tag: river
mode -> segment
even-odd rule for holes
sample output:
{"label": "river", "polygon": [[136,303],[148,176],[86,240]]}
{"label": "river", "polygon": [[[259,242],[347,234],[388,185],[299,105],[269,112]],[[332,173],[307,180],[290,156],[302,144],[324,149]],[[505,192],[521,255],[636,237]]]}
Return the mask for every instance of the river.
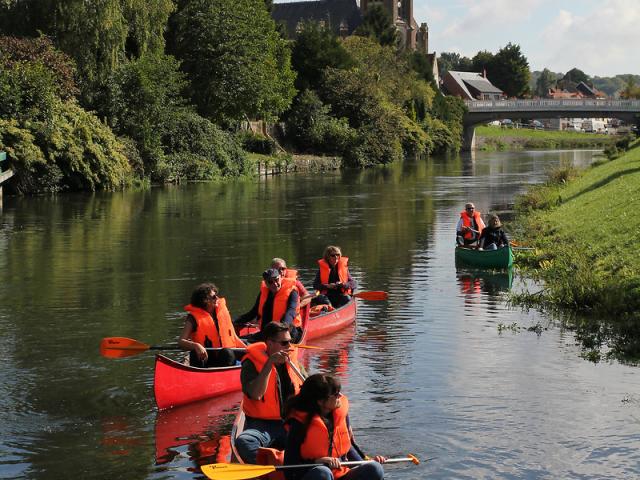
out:
{"label": "river", "polygon": [[581,345],[556,320],[538,311],[508,308],[505,293],[530,284],[517,275],[456,270],[453,254],[454,225],[465,201],[474,201],[479,210],[507,213],[516,195],[543,178],[547,169],[567,162],[587,166],[594,152],[576,151],[478,152],[470,156],[432,159],[367,170],[291,175],[223,184],[194,184],[108,194],[70,194],[51,197],[5,198],[0,231],[0,455],[0,478],[33,479],[202,479],[196,465],[223,459],[225,442],[238,402],[237,394],[158,414],[153,403],[153,356],[150,352],[117,361],[99,356],[98,343],[105,336],[128,336],[153,345],[174,342],[182,327],[183,309],[195,284],[211,280],[218,285],[234,317],[250,309],[257,293],[259,275],[273,256],[284,257],[310,288],[317,260],[327,244],[340,245],[362,290],[388,290],[388,302],[359,302],[357,326],[315,343],[324,348],[310,359],[309,370],[335,372],[342,377],[358,442],[370,453],[398,456],[411,452],[428,461],[419,466],[389,465],[387,479],[485,479],[636,478],[640,469],[640,378],[637,368],[613,362],[592,363],[581,357]]}

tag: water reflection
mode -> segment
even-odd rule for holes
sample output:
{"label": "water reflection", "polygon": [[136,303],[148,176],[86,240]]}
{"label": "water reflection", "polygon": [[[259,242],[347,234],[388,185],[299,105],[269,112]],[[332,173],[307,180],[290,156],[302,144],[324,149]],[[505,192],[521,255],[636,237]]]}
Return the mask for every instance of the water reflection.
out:
{"label": "water reflection", "polygon": [[[237,399],[156,415],[153,404],[153,356],[149,353],[114,361],[98,356],[98,344],[104,336],[128,336],[152,345],[174,342],[184,324],[182,308],[196,283],[213,280],[227,299],[233,317],[253,304],[261,273],[273,257],[284,257],[310,288],[317,268],[316,262],[327,244],[339,244],[350,258],[350,270],[363,289],[389,291],[388,302],[359,302],[357,326],[313,343],[323,350],[305,353],[304,365],[310,372],[327,371],[340,375],[353,405],[352,418],[359,441],[368,452],[402,456],[410,450],[422,457],[438,456],[438,460],[419,468],[395,466],[389,478],[630,478],[640,459],[640,431],[630,418],[640,418],[639,402],[629,401],[640,388],[636,370],[613,363],[592,364],[582,359],[573,333],[554,327],[538,336],[526,327],[550,323],[544,313],[512,311],[504,305],[503,294],[523,279],[456,269],[453,252],[454,227],[463,204],[471,199],[483,212],[509,210],[515,195],[544,178],[546,168],[567,161],[589,163],[591,152],[477,152],[475,156],[445,157],[369,170],[290,176],[223,184],[193,184],[138,192],[29,198],[6,198],[0,222],[0,361],[0,478],[101,478],[194,479],[200,462],[221,459]],[[524,328],[499,334],[496,325],[515,323]],[[632,342],[632,331],[620,328],[619,337]]]}

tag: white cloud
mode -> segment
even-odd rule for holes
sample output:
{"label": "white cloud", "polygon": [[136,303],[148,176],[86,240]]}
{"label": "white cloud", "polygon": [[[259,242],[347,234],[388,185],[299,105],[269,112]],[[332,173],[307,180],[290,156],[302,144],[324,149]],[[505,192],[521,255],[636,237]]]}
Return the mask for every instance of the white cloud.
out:
{"label": "white cloud", "polygon": [[560,10],[556,16],[542,32],[539,39],[542,45],[530,59],[533,67],[540,69],[546,67],[552,70],[565,72],[575,66],[590,75],[607,76],[624,73],[637,73],[640,69],[640,53],[638,49],[640,45],[640,3],[636,0],[604,0],[593,10],[582,15]]}

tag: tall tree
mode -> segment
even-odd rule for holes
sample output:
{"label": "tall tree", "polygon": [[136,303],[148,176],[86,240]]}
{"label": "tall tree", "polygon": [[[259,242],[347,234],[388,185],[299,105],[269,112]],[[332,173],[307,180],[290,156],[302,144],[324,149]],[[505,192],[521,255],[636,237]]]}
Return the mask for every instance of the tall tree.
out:
{"label": "tall tree", "polygon": [[535,94],[540,97],[544,97],[547,96],[550,88],[553,88],[556,83],[557,79],[556,75],[548,69],[544,68],[536,82]]}
{"label": "tall tree", "polygon": [[529,84],[530,72],[528,62],[526,58],[521,52],[519,45],[509,43],[495,55],[491,66],[490,73],[488,71],[488,76],[492,83],[505,92],[508,97],[521,97],[529,93]]}
{"label": "tall tree", "polygon": [[399,40],[397,30],[390,15],[382,3],[376,2],[370,5],[364,17],[363,22],[355,31],[356,35],[368,37],[372,38],[382,46],[393,46],[397,45]]}
{"label": "tall tree", "polygon": [[620,97],[626,99],[640,99],[640,86],[637,85],[635,79],[630,74],[624,87],[620,93]]}
{"label": "tall tree", "polygon": [[316,89],[322,80],[322,74],[325,67],[342,68],[348,68],[354,64],[353,60],[345,49],[342,43],[332,31],[327,28],[321,26],[316,22],[306,22],[294,43],[291,55],[292,66],[297,73],[296,88],[300,91],[307,89]]}
{"label": "tall tree", "polygon": [[245,117],[274,119],[288,107],[295,94],[294,82],[296,73],[291,69],[289,44],[280,37],[266,8],[264,0],[192,0],[176,13],[172,22],[172,48],[191,82],[191,96],[200,113],[218,123],[227,123],[239,120]]}

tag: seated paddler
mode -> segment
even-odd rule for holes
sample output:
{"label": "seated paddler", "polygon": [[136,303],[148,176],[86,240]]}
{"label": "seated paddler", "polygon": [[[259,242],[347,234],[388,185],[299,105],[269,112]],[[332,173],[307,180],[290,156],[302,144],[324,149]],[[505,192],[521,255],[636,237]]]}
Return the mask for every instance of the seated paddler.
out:
{"label": "seated paddler", "polygon": [[300,311],[300,298],[295,279],[283,277],[277,269],[271,268],[263,271],[261,286],[254,305],[250,311],[236,318],[234,322],[235,326],[242,326],[255,321],[259,325],[260,332],[250,335],[249,342],[261,341],[264,339],[263,330],[270,322],[279,322],[289,327],[293,342],[298,343],[302,336],[302,323]]}
{"label": "seated paddler", "polygon": [[298,271],[294,269],[288,268],[285,260],[277,257],[272,259],[271,268],[277,269],[280,273],[282,277],[287,278],[293,279],[296,283],[296,287],[300,298],[301,306],[305,305],[313,299],[314,295],[309,293],[300,280],[298,275]]}
{"label": "seated paddler", "polygon": [[351,295],[357,286],[356,282],[351,276],[348,267],[348,257],[343,257],[339,246],[327,246],[323,254],[323,258],[318,260],[319,269],[316,275],[313,286],[320,294],[312,301],[312,304],[330,304],[335,308],[339,308],[348,303],[351,299]]}
{"label": "seated paddler", "polygon": [[243,396],[242,407],[245,417],[245,428],[235,441],[237,451],[244,463],[255,464],[259,447],[283,449],[286,438],[283,420],[286,401],[292,396],[298,393],[302,381],[300,377],[303,375],[297,360],[297,349],[293,346],[289,328],[282,323],[270,322],[263,330],[265,341],[252,344],[247,349],[247,355],[242,359],[241,380]]}
{"label": "seated paddler", "polygon": [[[190,365],[203,368],[231,366],[236,364],[236,356],[231,348],[247,348],[243,341],[237,336],[224,298],[219,296],[217,287],[212,283],[203,283],[195,288],[191,295],[190,304],[183,308],[188,312],[178,344],[181,348],[189,351]],[[237,357],[242,357],[243,353]]]}
{"label": "seated paddler", "polygon": [[285,424],[288,433],[284,456],[284,465],[293,465],[318,463],[323,465],[314,467],[284,470],[287,480],[379,480],[385,476],[381,463],[385,463],[386,457],[377,456],[370,462],[351,468],[341,465],[342,461],[356,461],[363,460],[362,453],[354,442],[349,416],[349,403],[347,397],[341,393],[341,385],[339,379],[329,374],[315,374],[308,377],[301,386],[299,393],[288,401]]}

